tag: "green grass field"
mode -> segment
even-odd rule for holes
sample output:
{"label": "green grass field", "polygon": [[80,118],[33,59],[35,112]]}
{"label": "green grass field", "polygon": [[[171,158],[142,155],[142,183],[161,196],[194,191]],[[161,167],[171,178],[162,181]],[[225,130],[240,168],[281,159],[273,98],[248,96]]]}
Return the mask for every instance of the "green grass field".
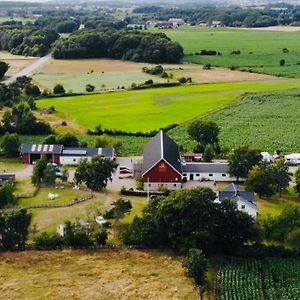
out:
{"label": "green grass field", "polygon": [[131,86],[132,83],[141,84],[150,79],[157,83],[168,81],[158,76],[152,76],[148,74],[144,73],[140,72],[133,72],[129,73],[123,72],[109,72],[104,74],[98,73],[89,74],[85,73],[74,72],[66,73],[34,73],[33,80],[38,83],[41,88],[46,89],[52,90],[55,85],[59,83],[63,85],[66,91],[71,91],[76,93],[80,93],[85,92],[85,88],[87,84],[91,84],[95,86],[95,91],[100,91],[104,89],[121,89],[122,87],[126,89]]}
{"label": "green grass field", "polygon": [[44,99],[37,102],[39,108],[55,107],[59,117],[76,123],[86,129],[92,129],[97,125],[101,124],[103,128],[112,129],[120,129],[133,132],[141,131],[145,132],[160,128],[175,123],[179,124],[219,109],[233,102],[246,92],[256,92],[278,90],[283,90],[299,86],[299,80],[269,80],[271,81],[255,82],[221,83],[213,84],[191,85],[177,87],[173,88],[153,89],[138,91],[129,91],[117,93],[109,93]]}
{"label": "green grass field", "polygon": [[[272,152],[276,150],[281,150],[285,152],[300,151],[300,133],[298,129],[300,126],[300,101],[299,90],[290,91],[285,91],[252,95],[246,96],[243,100],[205,117],[205,119],[211,120],[217,123],[221,129],[220,135],[221,147],[229,149],[236,148],[243,145],[246,145],[258,148],[262,150]],[[194,145],[186,132],[187,124],[174,129],[169,132],[172,137],[187,149],[190,150]]]}
{"label": "green grass field", "polygon": [[[261,31],[254,30],[216,28],[200,28],[199,27],[181,27],[177,29],[163,30],[172,40],[179,42],[183,46],[185,54],[184,60],[190,62],[204,64],[210,63],[214,66],[230,67],[233,66],[248,70],[250,69],[257,72],[280,76],[300,77],[300,32]],[[221,52],[222,56],[199,56],[194,54],[202,50],[215,50]],[[231,55],[232,50],[241,50],[241,55]],[[278,66],[280,59],[284,59],[286,63],[283,67]],[[290,51],[284,54],[282,48],[286,48]],[[156,32],[162,32],[162,30],[152,29]]]}

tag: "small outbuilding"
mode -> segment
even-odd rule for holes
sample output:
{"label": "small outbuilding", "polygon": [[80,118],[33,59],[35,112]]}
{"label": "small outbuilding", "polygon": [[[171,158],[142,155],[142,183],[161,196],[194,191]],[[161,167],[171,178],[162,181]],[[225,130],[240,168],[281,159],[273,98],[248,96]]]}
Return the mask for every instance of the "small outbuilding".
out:
{"label": "small outbuilding", "polygon": [[54,145],[44,144],[23,144],[21,148],[22,161],[26,164],[32,164],[36,161],[40,159],[42,155],[46,155],[47,159],[53,163],[59,164],[60,162],[60,155],[62,151],[63,147],[63,145],[58,145],[52,144]]}

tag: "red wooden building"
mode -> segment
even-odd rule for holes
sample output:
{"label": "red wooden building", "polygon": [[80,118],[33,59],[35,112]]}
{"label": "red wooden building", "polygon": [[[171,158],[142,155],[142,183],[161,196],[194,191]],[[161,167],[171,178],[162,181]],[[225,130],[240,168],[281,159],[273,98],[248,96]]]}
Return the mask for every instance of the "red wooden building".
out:
{"label": "red wooden building", "polygon": [[161,130],[158,134],[151,139],[145,147],[144,152],[144,158],[143,162],[142,175],[144,182],[144,190],[159,190],[163,187],[166,187],[171,190],[176,190],[182,187],[181,179],[182,181],[182,165],[180,157],[179,148],[177,144]]}
{"label": "red wooden building", "polygon": [[53,163],[55,163],[59,164],[60,162],[60,156],[64,147],[61,145],[57,145],[37,144],[23,144],[21,150],[22,159],[23,163],[27,164],[31,164],[40,159],[42,155],[46,155],[47,159]]}

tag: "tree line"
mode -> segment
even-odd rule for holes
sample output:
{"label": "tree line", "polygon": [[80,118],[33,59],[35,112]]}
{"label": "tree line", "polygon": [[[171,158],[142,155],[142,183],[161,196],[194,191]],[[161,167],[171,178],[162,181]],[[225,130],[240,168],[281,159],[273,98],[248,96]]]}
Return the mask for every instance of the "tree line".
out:
{"label": "tree line", "polygon": [[183,56],[183,48],[177,43],[170,40],[165,34],[161,33],[151,34],[153,33],[129,32],[122,30],[101,29],[100,31],[86,29],[72,34],[68,37],[57,40],[53,49],[53,57],[57,59],[86,58],[98,58],[102,57],[127,60],[139,62],[160,63],[175,63],[180,61]]}
{"label": "tree line", "polygon": [[139,14],[137,20],[149,19],[149,14],[153,19],[160,20],[167,20],[170,18],[181,18],[193,25],[202,22],[212,23],[213,20],[221,21],[223,25],[233,27],[262,27],[280,25],[293,25],[295,26],[300,24],[300,6],[285,5],[279,4],[281,6],[273,5],[266,6],[263,8],[249,8],[247,9],[239,7],[206,6],[189,8],[178,7],[176,8],[166,8],[155,6],[151,6],[139,7],[133,10],[134,13]]}
{"label": "tree line", "polygon": [[4,26],[0,26],[0,50],[6,50],[13,54],[17,55],[32,56],[42,56],[46,54],[49,50],[53,42],[59,38],[58,34],[55,30],[51,29],[39,29],[27,27]]}

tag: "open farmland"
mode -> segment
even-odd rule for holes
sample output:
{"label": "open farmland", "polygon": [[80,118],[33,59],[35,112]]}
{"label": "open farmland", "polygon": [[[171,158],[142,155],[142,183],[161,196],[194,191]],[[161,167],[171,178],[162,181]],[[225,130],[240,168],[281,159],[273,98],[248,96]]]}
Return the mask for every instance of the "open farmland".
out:
{"label": "open farmland", "polygon": [[0,291],[2,299],[97,299],[101,300],[116,299],[196,299],[196,292],[191,281],[186,278],[181,263],[181,259],[170,254],[155,251],[124,250],[103,250],[95,252],[89,251],[67,251],[37,252],[31,251],[12,253],[7,252],[0,255]]}
{"label": "open farmland", "polygon": [[[156,66],[145,63],[138,63],[118,60],[106,59],[97,59],[55,60],[53,59],[38,69],[32,76],[35,82],[43,89],[52,89],[58,83],[63,84],[66,90],[71,90],[74,92],[84,92],[86,84],[91,84],[95,86],[95,90],[127,88],[133,83],[140,84],[145,82],[146,80],[151,79],[155,82],[167,82],[167,80],[158,76],[154,76],[142,72],[142,68],[146,66],[149,68]],[[231,71],[227,69],[219,68],[215,68],[211,70],[205,70],[200,66],[196,64],[183,64],[174,65],[164,64],[163,66],[168,74],[173,74],[173,79],[170,81],[176,81],[182,77],[191,77],[195,83],[226,82],[235,81],[262,80],[269,79],[272,77],[266,75],[235,71]]]}
{"label": "open farmland", "polygon": [[216,288],[213,299],[228,300],[232,300],[236,299],[243,300],[251,299],[260,300],[270,300],[274,299],[291,300],[296,300],[300,298],[300,259],[268,258],[264,260],[254,260],[250,259],[246,260],[240,260],[234,259],[222,262],[219,266],[217,272],[217,277]]}
{"label": "open farmland", "polygon": [[[190,62],[204,64],[210,63],[214,66],[229,67],[233,66],[247,70],[252,70],[256,72],[279,76],[300,77],[299,57],[300,51],[300,31],[291,32],[260,30],[233,29],[223,28],[202,28],[188,26],[190,27],[181,27],[177,29],[170,29],[164,31],[171,39],[180,43],[183,47],[185,52],[185,56],[184,60]],[[203,56],[195,55],[195,53],[201,51],[202,49],[219,51],[223,55],[219,56]],[[282,58],[286,61],[284,66],[279,66],[279,62]],[[237,50],[242,51],[240,55],[231,54],[231,52]],[[284,48],[288,48],[288,53],[283,53]],[[155,32],[159,29],[153,29]]]}
{"label": "open farmland", "polygon": [[109,93],[44,99],[37,102],[38,108],[45,108],[54,106],[57,111],[56,115],[61,118],[74,122],[86,129],[92,129],[97,125],[101,124],[103,128],[118,129],[134,132],[141,131],[149,131],[175,123],[182,123],[221,108],[233,102],[244,93],[249,92],[257,92],[262,91],[287,89],[297,87],[299,82],[296,80],[269,80],[271,81],[255,82],[223,83],[199,85],[189,85],[172,88],[156,89],[152,89],[137,91],[130,91],[115,93]]}
{"label": "open farmland", "polygon": [[[259,94],[246,96],[243,100],[236,103],[221,110],[208,115],[204,118],[214,121],[220,126],[221,130],[220,134],[221,146],[228,149],[236,148],[240,146],[246,145],[272,152],[276,150],[281,150],[285,152],[300,151],[300,133],[298,129],[300,126],[300,101],[299,90],[293,91],[285,91]],[[192,147],[193,145],[186,132],[187,125],[169,131],[172,137],[186,148]]]}

